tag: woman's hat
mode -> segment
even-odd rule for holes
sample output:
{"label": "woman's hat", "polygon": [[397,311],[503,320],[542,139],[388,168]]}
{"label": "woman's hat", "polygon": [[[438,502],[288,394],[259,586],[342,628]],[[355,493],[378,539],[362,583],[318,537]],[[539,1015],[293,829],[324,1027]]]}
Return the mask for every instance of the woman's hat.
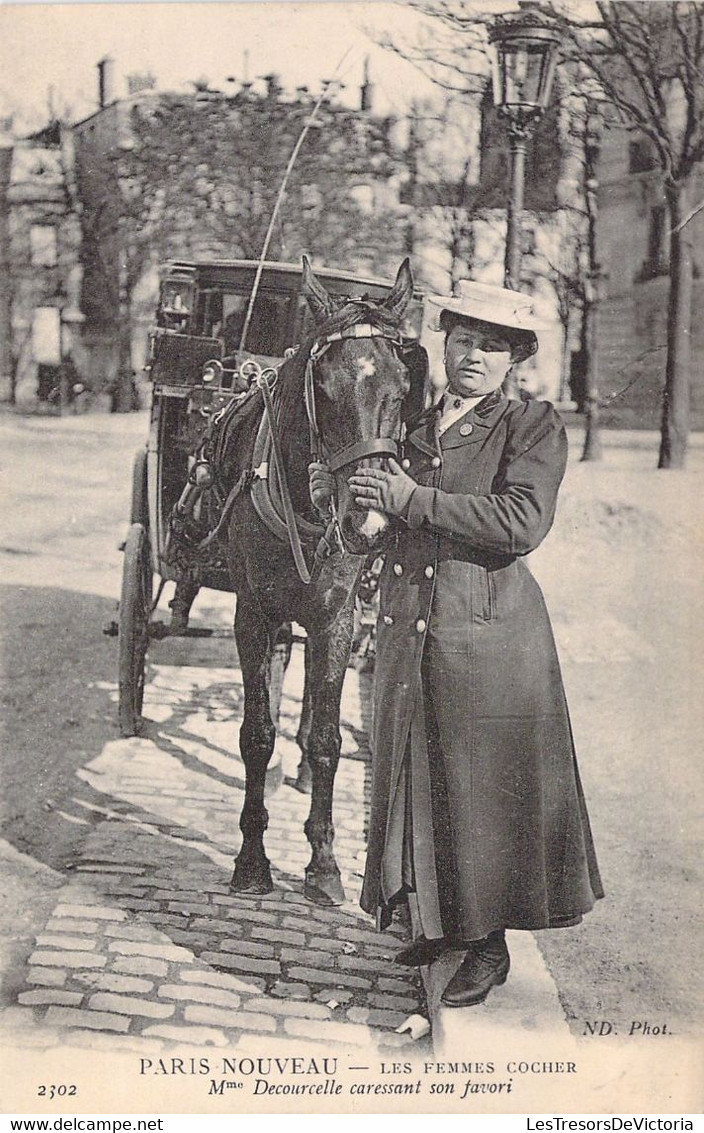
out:
{"label": "woman's hat", "polygon": [[460,280],[457,285],[457,294],[450,296],[429,295],[426,301],[437,308],[441,326],[445,312],[461,319],[470,319],[495,325],[511,332],[509,337],[515,341],[514,354],[515,361],[523,361],[538,350],[537,331],[548,329],[551,324],[538,313],[538,302],[534,297],[523,292],[498,287],[470,280]]}

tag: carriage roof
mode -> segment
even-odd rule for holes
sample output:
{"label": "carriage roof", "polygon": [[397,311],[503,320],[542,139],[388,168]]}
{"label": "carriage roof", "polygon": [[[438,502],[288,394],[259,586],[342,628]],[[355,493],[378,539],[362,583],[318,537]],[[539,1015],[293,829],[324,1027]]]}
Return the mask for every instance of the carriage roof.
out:
{"label": "carriage roof", "polygon": [[[243,259],[227,260],[172,260],[165,263],[160,270],[162,279],[180,275],[191,279],[198,284],[215,285],[219,283],[231,283],[239,277],[245,287],[253,282],[259,265],[258,261]],[[286,291],[296,290],[302,273],[301,264],[272,261],[264,261],[261,285],[267,288],[278,287]],[[388,290],[393,284],[393,280],[359,274],[343,270],[316,266],[314,270],[317,277],[328,284],[344,284],[351,283],[358,287]]]}

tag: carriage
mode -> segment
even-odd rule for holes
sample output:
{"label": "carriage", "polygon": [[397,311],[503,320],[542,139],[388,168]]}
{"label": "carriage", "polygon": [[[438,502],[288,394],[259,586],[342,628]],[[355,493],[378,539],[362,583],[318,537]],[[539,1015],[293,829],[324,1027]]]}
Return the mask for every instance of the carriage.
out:
{"label": "carriage", "polygon": [[[166,582],[175,583],[171,632],[186,633],[189,603],[201,587],[230,592],[234,591],[224,558],[218,556],[216,548],[185,566],[171,553],[173,514],[189,491],[197,493],[200,474],[196,453],[212,419],[246,395],[254,376],[273,375],[290,348],[310,334],[313,319],[301,293],[302,268],[296,265],[237,260],[209,262],[170,261],[162,267],[155,321],[149,335],[149,352],[146,368],[153,388],[148,442],[134,458],[129,531],[124,548],[123,576],[119,612],[119,723],[122,736],[136,735],[140,727],[147,650],[151,639],[168,631],[152,617]],[[361,293],[380,300],[390,292],[392,283],[329,269],[316,269],[316,275],[331,295],[355,296]],[[417,335],[420,305],[416,300],[409,311],[409,332]],[[256,283],[255,302],[249,303]]]}

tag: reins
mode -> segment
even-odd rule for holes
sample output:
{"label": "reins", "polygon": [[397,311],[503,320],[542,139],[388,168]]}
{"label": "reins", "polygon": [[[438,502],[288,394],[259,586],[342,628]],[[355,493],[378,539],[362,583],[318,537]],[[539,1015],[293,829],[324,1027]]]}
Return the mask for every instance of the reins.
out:
{"label": "reins", "polygon": [[[241,366],[241,372],[262,395],[272,454],[286,533],[298,575],[303,585],[310,585],[317,577],[324,561],[333,551],[335,545],[344,554],[346,549],[334,501],[330,500],[330,520],[315,549],[312,569],[307,566],[300,531],[293,505],[283,456],[272,390],[278,380],[281,363],[274,367],[263,368],[253,359],[249,359]],[[331,452],[321,433],[318,421],[315,392],[315,366],[334,342],[350,338],[384,338],[402,349],[404,340],[393,327],[378,327],[369,322],[358,322],[335,330],[314,341],[305,362],[304,381],[304,402],[309,431],[311,457],[317,460],[325,460],[333,473],[366,457],[377,456],[398,457],[400,438],[382,437],[353,442]],[[241,493],[252,486],[258,478],[265,480],[269,474],[266,462],[259,467],[245,469],[228,493],[216,526],[193,547],[195,551],[202,552],[212,545],[222,532]],[[236,407],[225,407],[213,418],[212,426],[216,426],[216,453],[221,449],[225,430]],[[286,361],[292,357],[297,348],[287,351]]]}

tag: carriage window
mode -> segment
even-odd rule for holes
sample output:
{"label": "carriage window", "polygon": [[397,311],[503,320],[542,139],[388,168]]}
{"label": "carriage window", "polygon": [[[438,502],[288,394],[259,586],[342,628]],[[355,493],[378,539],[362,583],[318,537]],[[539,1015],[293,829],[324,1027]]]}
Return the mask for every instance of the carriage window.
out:
{"label": "carriage window", "polygon": [[[289,315],[292,298],[291,294],[276,294],[259,291],[248,330],[245,348],[248,353],[277,357],[281,357],[289,343]],[[241,294],[232,292],[206,291],[199,298],[199,322],[202,334],[224,339],[226,354],[238,351],[249,303],[249,294]]]}

